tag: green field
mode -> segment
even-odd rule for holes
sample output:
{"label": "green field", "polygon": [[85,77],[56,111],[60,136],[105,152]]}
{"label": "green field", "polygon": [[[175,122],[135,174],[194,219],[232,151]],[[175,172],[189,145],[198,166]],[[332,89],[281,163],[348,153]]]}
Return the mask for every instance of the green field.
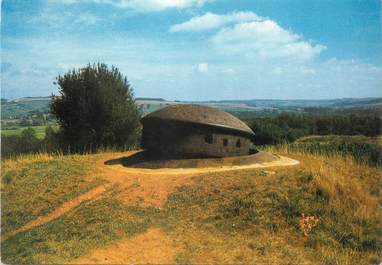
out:
{"label": "green field", "polygon": [[26,129],[28,128],[32,128],[36,133],[36,137],[39,139],[43,139],[45,136],[45,131],[48,126],[52,126],[54,130],[55,129],[58,129],[58,125],[56,124],[49,124],[51,125],[32,126],[19,126],[15,125],[9,126],[2,126],[1,135],[8,136],[12,135],[16,135],[20,136],[21,132]]}

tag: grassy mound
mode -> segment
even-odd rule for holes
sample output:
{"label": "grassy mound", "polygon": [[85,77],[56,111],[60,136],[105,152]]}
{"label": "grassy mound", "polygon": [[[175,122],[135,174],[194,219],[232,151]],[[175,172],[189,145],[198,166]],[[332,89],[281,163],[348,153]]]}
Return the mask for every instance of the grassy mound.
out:
{"label": "grassy mound", "polygon": [[[231,263],[326,264],[375,264],[381,261],[381,221],[380,194],[381,172],[379,168],[358,164],[348,157],[282,153],[301,162],[300,166],[256,169],[216,173],[208,173],[194,177],[192,181],[180,187],[168,197],[166,205],[161,209],[128,204],[119,197],[120,187],[114,186],[99,199],[83,203],[57,219],[13,236],[2,242],[2,261],[8,264],[39,263],[67,263],[90,252],[96,248],[143,233],[150,228],[159,228],[178,241],[183,247],[176,257],[177,263]],[[83,192],[100,180],[84,178],[92,173],[94,161],[107,161],[106,154],[57,157],[30,157],[16,161],[3,161],[3,198],[2,219],[6,229],[10,230],[33,218],[29,216],[15,213],[33,210],[33,217],[43,214],[76,194]],[[301,228],[301,217],[303,213],[319,220],[306,237]],[[46,189],[52,189],[58,195],[54,196]]]}

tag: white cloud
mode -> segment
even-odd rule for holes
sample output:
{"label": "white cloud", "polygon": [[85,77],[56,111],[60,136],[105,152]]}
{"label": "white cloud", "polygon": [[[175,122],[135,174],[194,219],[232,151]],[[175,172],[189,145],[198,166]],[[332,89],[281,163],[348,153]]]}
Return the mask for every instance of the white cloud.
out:
{"label": "white cloud", "polygon": [[256,21],[239,23],[231,27],[223,28],[211,38],[211,42],[215,45],[217,49],[221,50],[225,53],[234,54],[244,54],[250,57],[256,56],[263,58],[284,58],[300,60],[308,60],[313,58],[327,47],[318,44],[316,45],[302,39],[302,37],[292,32],[286,30],[281,27],[274,21],[267,19],[263,21]]}
{"label": "white cloud", "polygon": [[260,17],[255,12],[243,11],[241,12],[235,12],[224,15],[220,15],[212,13],[207,13],[201,16],[196,16],[187,21],[170,27],[170,32],[193,31],[202,31],[216,29],[220,29],[217,33],[210,38],[211,43],[219,50],[225,54],[236,55],[240,54],[251,58],[255,57],[262,58],[283,58],[299,60],[310,60],[327,48],[319,44],[314,44],[305,40],[300,36],[290,31],[283,28],[276,22],[267,18]]}
{"label": "white cloud", "polygon": [[[55,77],[74,67],[81,67],[90,62],[104,62],[118,67],[131,83],[137,96],[187,100],[271,98],[328,98],[381,96],[382,65],[365,63],[361,61],[334,59],[328,61],[322,60],[298,61],[278,59],[272,60],[246,60],[244,56],[222,56],[206,44],[199,48],[192,42],[187,46],[176,43],[171,39],[164,41],[131,37],[127,34],[105,34],[101,39],[97,36],[85,35],[80,38],[76,36],[52,36],[48,34],[39,37],[5,38],[2,53],[3,66],[2,79],[2,96],[9,98],[48,95],[56,92],[56,87],[52,85]],[[283,37],[290,42],[302,41],[300,36],[294,38]],[[158,90],[158,82],[162,84],[162,89]],[[270,38],[272,43],[277,42]]]}
{"label": "white cloud", "polygon": [[230,14],[224,15],[220,15],[209,12],[201,16],[197,16],[192,18],[188,21],[178,24],[171,26],[170,30],[171,32],[188,31],[200,31],[218,28],[227,24],[232,23],[254,21],[259,21],[264,19],[253,12],[234,12]]}
{"label": "white cloud", "polygon": [[134,9],[140,11],[160,11],[171,8],[180,8],[178,9],[188,8],[193,6],[197,6],[199,7],[203,5],[208,1],[206,0],[120,0],[116,5],[120,7]]}
{"label": "white cloud", "polygon": [[208,63],[199,63],[197,67],[198,72],[203,73],[209,72],[208,71],[209,67]]}
{"label": "white cloud", "polygon": [[366,76],[369,74],[381,74],[382,72],[382,66],[380,65],[374,65],[366,63],[364,63],[360,61],[352,59],[348,60],[341,60],[336,58],[332,58],[326,62],[325,65],[325,69],[332,72],[336,72],[349,73],[351,72],[356,73],[356,72],[361,73],[361,72]]}
{"label": "white cloud", "polygon": [[[98,4],[108,4],[114,6],[118,8],[123,8],[130,9],[141,12],[149,12],[162,11],[168,9],[175,8],[182,9],[196,6],[197,7],[203,6],[207,2],[211,2],[215,0],[58,0],[60,1],[66,4],[72,4],[84,2],[90,2]],[[57,0],[52,0],[56,2]]]}

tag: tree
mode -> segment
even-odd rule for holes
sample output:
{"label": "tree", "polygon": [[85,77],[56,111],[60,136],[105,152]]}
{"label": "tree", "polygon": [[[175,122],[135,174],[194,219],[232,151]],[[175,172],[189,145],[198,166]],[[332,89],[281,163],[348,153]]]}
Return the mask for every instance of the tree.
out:
{"label": "tree", "polygon": [[19,148],[18,148],[20,153],[34,153],[39,151],[41,143],[41,141],[37,138],[36,133],[32,128],[28,127],[28,128],[23,130],[21,133],[19,143]]}
{"label": "tree", "polygon": [[49,125],[45,130],[45,136],[42,142],[42,147],[45,152],[53,152],[57,151],[61,149],[60,143],[60,134],[53,129],[52,126]]}
{"label": "tree", "polygon": [[74,69],[61,76],[56,77],[60,96],[52,96],[51,111],[56,117],[59,123],[62,136],[63,145],[73,151],[93,151],[101,147],[112,147],[123,149],[134,145],[138,142],[140,128],[139,125],[139,112],[133,97],[133,91],[127,80],[116,67],[112,66],[110,70],[107,65],[98,63],[78,69]]}

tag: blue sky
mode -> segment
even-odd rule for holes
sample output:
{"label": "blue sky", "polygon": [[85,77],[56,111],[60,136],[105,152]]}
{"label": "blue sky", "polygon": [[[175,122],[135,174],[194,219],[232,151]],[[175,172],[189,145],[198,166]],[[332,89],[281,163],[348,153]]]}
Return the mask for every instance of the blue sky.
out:
{"label": "blue sky", "polygon": [[57,92],[57,88],[53,83],[57,75],[93,62],[101,62],[118,67],[130,82],[137,97],[162,97],[168,99],[191,100],[252,99],[258,98],[279,99],[316,99],[354,97],[382,97],[382,43],[381,0],[169,0],[3,0],[1,16],[1,97],[16,98],[26,96],[46,96]]}

